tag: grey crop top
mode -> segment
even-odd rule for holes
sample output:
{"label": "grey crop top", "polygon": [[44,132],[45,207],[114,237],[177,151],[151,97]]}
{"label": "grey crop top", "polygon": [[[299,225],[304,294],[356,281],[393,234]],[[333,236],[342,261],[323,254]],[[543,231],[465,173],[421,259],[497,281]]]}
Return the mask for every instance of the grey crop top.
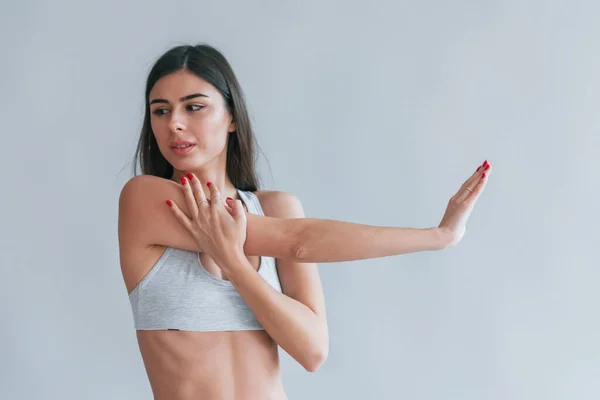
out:
{"label": "grey crop top", "polygon": [[[220,279],[206,270],[200,262],[199,253],[171,247],[167,247],[156,263],[129,295],[136,330],[167,330],[212,331],[259,330],[264,329],[230,281]],[[261,256],[258,272],[272,287],[281,292],[281,287],[274,258]],[[262,208],[256,195],[251,192],[238,190],[241,199],[248,209],[249,213],[264,215]]]}

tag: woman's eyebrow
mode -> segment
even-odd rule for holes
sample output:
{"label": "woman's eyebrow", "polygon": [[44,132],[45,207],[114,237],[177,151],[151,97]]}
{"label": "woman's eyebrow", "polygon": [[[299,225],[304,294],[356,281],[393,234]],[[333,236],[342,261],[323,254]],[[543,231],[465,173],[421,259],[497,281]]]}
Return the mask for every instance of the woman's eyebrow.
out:
{"label": "woman's eyebrow", "polygon": [[[180,98],[180,102],[181,102],[192,99],[198,97],[204,97],[208,98],[210,97],[202,93],[194,93],[196,94],[192,94],[184,96],[185,97]],[[169,103],[168,100],[164,99],[153,99],[150,103],[150,105],[156,103]]]}

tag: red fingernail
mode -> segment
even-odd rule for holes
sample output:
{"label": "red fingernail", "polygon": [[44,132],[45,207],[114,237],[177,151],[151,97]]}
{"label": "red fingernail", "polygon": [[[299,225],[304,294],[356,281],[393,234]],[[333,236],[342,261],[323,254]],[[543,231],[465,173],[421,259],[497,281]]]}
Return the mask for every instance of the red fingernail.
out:
{"label": "red fingernail", "polygon": [[483,164],[483,166],[485,166],[489,165],[488,161],[486,159]]}
{"label": "red fingernail", "polygon": [[230,197],[227,197],[227,200],[234,200]]}
{"label": "red fingernail", "polygon": [[476,171],[477,173],[481,168],[481,166],[479,166]]}
{"label": "red fingernail", "polygon": [[211,182],[208,182],[207,185],[209,188],[211,186]]}
{"label": "red fingernail", "polygon": [[181,177],[180,180],[181,180],[181,184],[184,185],[186,184],[186,179],[185,177]]}
{"label": "red fingernail", "polygon": [[485,178],[486,177],[486,173],[484,171],[482,174],[482,178]]}
{"label": "red fingernail", "polygon": [[186,176],[191,180],[193,179],[193,177],[192,173],[188,173]]}
{"label": "red fingernail", "polygon": [[485,168],[485,170],[488,170],[490,167],[489,163]]}
{"label": "red fingernail", "polygon": [[171,200],[167,200],[166,203],[171,207],[172,207],[172,203],[173,204]]}

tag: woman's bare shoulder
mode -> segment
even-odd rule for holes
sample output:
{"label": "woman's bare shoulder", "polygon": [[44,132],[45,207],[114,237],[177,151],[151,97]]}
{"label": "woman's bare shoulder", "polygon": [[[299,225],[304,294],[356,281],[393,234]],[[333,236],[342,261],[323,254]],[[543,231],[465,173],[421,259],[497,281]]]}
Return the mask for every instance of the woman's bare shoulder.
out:
{"label": "woman's bare shoulder", "polygon": [[120,198],[123,199],[123,198],[127,199],[127,196],[134,196],[139,195],[139,191],[151,191],[161,187],[165,188],[173,185],[177,185],[174,181],[167,179],[151,175],[138,175],[129,179],[124,185],[121,191]]}
{"label": "woman's bare shoulder", "polygon": [[171,180],[149,175],[138,175],[127,181],[121,191],[119,199],[119,237],[122,248],[143,248],[158,245],[175,247],[192,251],[198,251],[198,247],[191,235],[175,217],[172,211],[166,204],[166,200],[173,200],[184,214],[190,216],[184,194],[179,185]]}
{"label": "woman's bare shoulder", "polygon": [[[151,175],[139,175],[131,178],[126,182],[121,190],[119,197],[119,208],[120,212],[126,212],[129,216],[138,215],[142,211],[146,211],[150,208],[154,208],[157,204],[158,199],[168,199],[181,192],[178,184],[171,180]],[[181,202],[179,205],[182,206]]]}

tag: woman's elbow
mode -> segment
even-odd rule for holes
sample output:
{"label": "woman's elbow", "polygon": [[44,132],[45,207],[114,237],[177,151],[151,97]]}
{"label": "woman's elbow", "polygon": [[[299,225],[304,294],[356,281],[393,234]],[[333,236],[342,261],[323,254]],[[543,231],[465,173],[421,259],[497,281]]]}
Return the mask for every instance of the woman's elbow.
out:
{"label": "woman's elbow", "polygon": [[296,222],[291,229],[286,232],[286,250],[290,259],[296,262],[307,262],[308,252],[308,240],[311,236],[307,234],[305,219],[292,219]]}
{"label": "woman's elbow", "polygon": [[303,366],[306,371],[313,373],[319,370],[320,368],[325,362],[328,356],[328,346],[320,346],[322,347],[312,352],[311,356],[306,359]]}
{"label": "woman's elbow", "polygon": [[304,244],[295,244],[293,248],[292,257],[293,260],[297,262],[308,262],[308,250]]}

